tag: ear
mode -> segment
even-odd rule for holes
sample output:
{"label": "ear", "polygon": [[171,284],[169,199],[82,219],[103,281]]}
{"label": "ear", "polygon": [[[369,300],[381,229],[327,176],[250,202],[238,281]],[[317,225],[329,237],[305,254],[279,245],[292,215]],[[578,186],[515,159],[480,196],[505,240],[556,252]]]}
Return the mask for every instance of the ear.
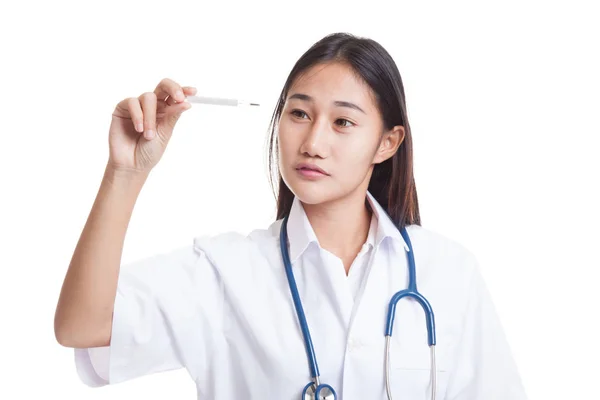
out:
{"label": "ear", "polygon": [[405,131],[403,126],[397,125],[390,130],[383,133],[380,143],[374,157],[373,162],[374,164],[378,164],[392,157],[396,152],[400,145],[403,141],[405,137]]}

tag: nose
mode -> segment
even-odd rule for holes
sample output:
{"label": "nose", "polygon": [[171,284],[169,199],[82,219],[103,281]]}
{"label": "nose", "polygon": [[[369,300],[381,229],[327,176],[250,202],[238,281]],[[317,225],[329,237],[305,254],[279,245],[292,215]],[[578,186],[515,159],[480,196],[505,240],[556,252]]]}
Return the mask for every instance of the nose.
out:
{"label": "nose", "polygon": [[313,124],[308,129],[300,150],[302,153],[312,157],[326,158],[328,155],[328,141],[329,131],[326,122],[320,123],[318,121]]}

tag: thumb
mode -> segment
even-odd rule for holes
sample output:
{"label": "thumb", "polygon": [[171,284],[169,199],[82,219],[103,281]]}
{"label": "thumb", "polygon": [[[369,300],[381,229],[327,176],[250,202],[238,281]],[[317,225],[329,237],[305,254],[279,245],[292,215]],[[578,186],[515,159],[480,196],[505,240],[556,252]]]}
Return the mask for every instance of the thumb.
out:
{"label": "thumb", "polygon": [[191,103],[183,101],[185,102],[180,103],[167,107],[162,123],[164,131],[172,133],[173,130],[177,122],[181,116],[183,112],[191,108]]}

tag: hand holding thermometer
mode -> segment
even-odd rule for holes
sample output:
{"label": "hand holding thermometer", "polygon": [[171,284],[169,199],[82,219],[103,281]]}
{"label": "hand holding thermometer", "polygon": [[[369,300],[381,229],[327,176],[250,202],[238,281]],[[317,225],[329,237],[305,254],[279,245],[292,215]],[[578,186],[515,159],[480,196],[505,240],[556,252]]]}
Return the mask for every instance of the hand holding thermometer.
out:
{"label": "hand holding thermometer", "polygon": [[157,164],[165,150],[177,122],[181,114],[192,107],[191,103],[238,106],[260,106],[257,103],[228,98],[208,97],[196,96],[198,90],[192,86],[182,86],[170,79],[166,78],[161,80],[154,90],[145,92],[138,97],[128,97],[119,102],[115,108],[109,134],[109,164],[113,170],[122,170],[126,172],[134,171],[146,174]]}
{"label": "hand holding thermometer", "polygon": [[237,106],[258,106],[260,104],[241,100],[225,98],[207,97],[191,95],[186,97],[186,101],[191,103],[208,104],[214,105]]}

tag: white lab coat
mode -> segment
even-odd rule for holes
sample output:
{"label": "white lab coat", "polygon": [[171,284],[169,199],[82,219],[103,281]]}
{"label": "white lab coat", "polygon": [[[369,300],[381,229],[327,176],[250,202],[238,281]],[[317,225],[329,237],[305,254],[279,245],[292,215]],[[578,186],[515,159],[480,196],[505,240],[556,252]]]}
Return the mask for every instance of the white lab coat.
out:
{"label": "white lab coat", "polygon": [[[184,367],[196,383],[198,398],[219,400],[272,398],[298,400],[302,389],[310,380],[308,363],[279,248],[279,233],[282,221],[278,220],[266,229],[256,229],[247,236],[236,233],[197,237],[191,246],[122,266],[114,309],[111,346],[101,348],[75,349],[76,366],[81,379],[90,386],[113,384],[144,375]],[[384,372],[384,334],[386,313],[391,295],[407,286],[407,246],[398,230],[369,192],[367,196],[374,211],[368,238],[346,277],[341,259],[321,248],[298,198],[294,200],[288,223],[288,233],[293,270],[309,325],[323,383],[333,386],[340,400],[386,399]],[[438,400],[518,400],[526,398],[513,358],[473,254],[453,240],[420,226],[408,225],[407,230],[412,243],[416,265],[418,289],[430,302],[434,311],[437,333]],[[398,303],[391,352],[391,387],[396,399],[429,400],[429,353],[424,312],[416,302],[404,298]]]}

